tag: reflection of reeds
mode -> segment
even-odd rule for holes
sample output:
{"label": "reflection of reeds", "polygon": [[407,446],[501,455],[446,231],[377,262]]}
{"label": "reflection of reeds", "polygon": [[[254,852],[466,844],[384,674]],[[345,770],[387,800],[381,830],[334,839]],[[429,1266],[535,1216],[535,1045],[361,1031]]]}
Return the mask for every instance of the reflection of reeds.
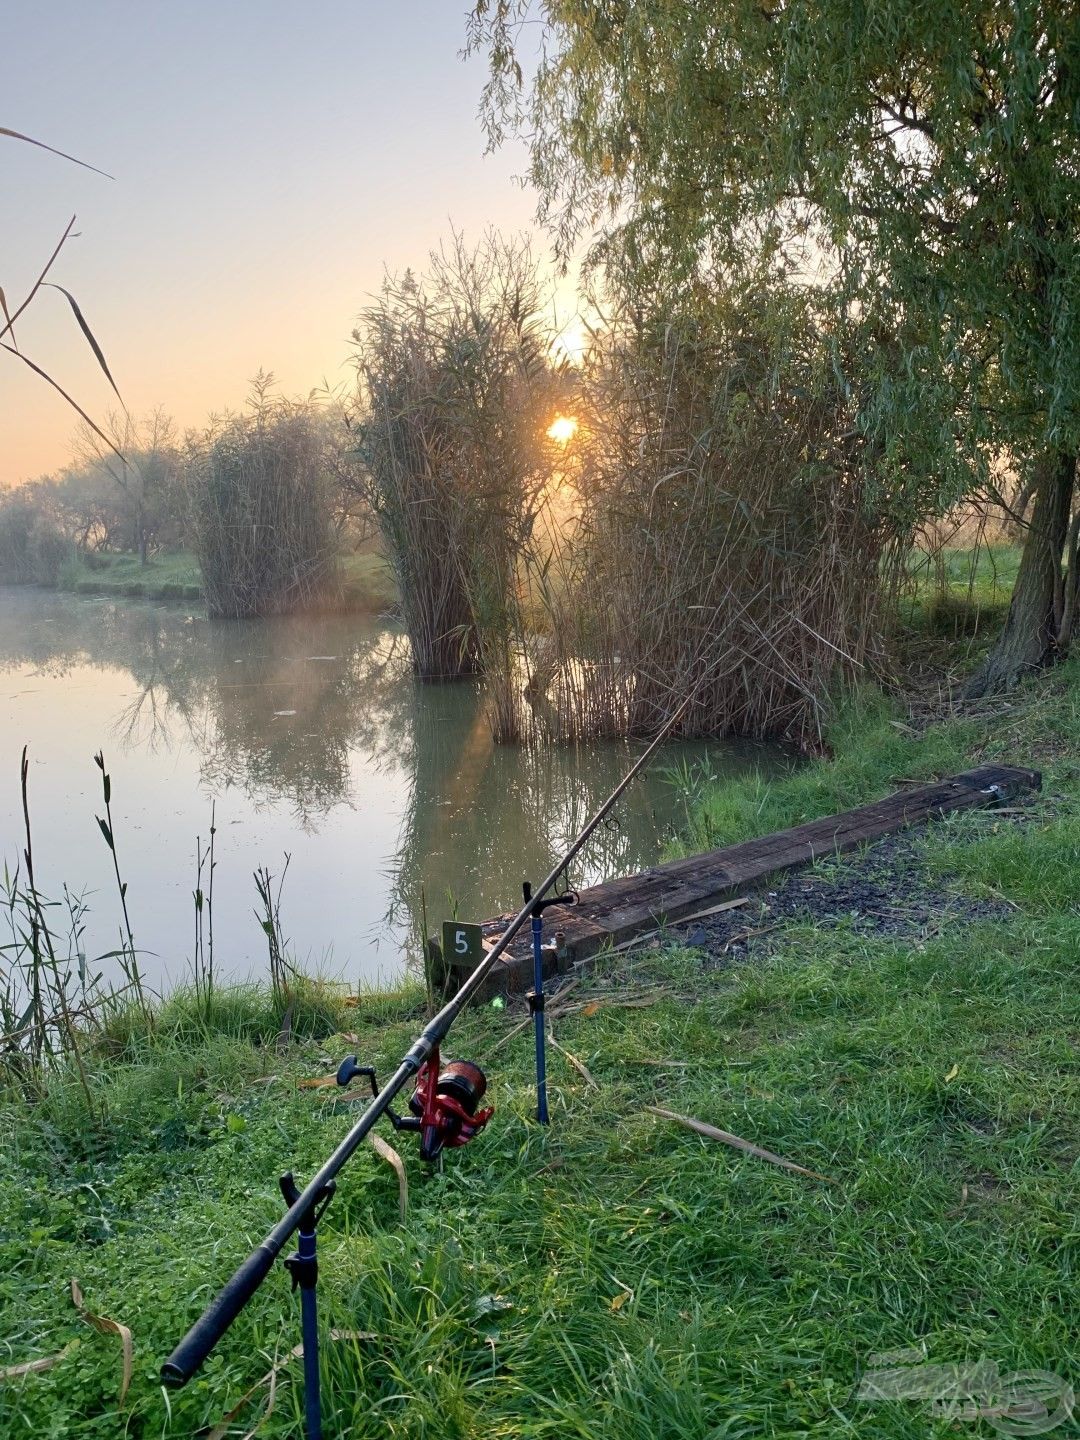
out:
{"label": "reflection of reeds", "polygon": [[432,255],[430,271],[419,283],[411,276],[386,284],[376,303],[365,311],[354,334],[363,417],[358,439],[370,482],[370,496],[398,582],[416,673],[424,678],[450,678],[484,670],[497,675],[516,626],[515,586],[519,551],[533,521],[541,482],[539,437],[546,422],[550,379],[535,266],[527,246],[489,235],[471,252],[457,236],[450,248]]}
{"label": "reflection of reeds", "polygon": [[[419,961],[428,929],[420,927],[426,892],[433,930],[448,913],[439,906],[450,889],[460,900],[467,919],[483,919],[519,898],[521,881],[545,874],[637,758],[634,746],[604,741],[563,747],[507,747],[494,744],[481,692],[456,686],[453,696],[416,710],[411,790],[392,867],[388,928],[412,925],[408,938],[412,955]],[[620,805],[618,816],[597,831],[576,864],[572,881],[580,886],[641,870],[657,861],[656,786],[666,783],[656,777],[635,787]]]}
{"label": "reflection of reeds", "polygon": [[[277,617],[263,627],[246,621],[210,622],[161,609],[119,607],[96,602],[60,607],[63,622],[48,626],[52,649],[26,626],[8,628],[0,614],[0,672],[6,664],[33,664],[52,674],[65,674],[73,664],[125,668],[135,683],[132,696],[119,714],[113,732],[122,749],[168,749],[188,741],[199,755],[203,784],[215,794],[236,785],[254,805],[287,803],[303,829],[310,829],[320,815],[349,799],[351,752],[358,750],[377,760],[397,765],[414,701],[406,639],[394,629],[377,629],[370,620],[330,615]],[[278,718],[275,710],[296,709],[296,717]],[[332,662],[311,658],[331,654]]]}

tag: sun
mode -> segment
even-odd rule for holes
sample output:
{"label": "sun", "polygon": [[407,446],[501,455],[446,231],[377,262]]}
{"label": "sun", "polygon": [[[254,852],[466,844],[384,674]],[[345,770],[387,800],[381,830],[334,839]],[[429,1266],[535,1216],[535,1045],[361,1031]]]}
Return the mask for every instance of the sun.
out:
{"label": "sun", "polygon": [[547,436],[560,446],[566,446],[578,431],[578,422],[576,418],[570,416],[558,415],[547,429]]}

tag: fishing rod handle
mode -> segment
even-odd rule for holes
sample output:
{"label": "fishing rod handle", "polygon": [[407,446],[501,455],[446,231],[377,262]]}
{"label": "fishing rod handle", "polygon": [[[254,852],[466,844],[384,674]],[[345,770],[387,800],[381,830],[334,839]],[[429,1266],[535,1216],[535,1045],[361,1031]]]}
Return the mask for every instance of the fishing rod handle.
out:
{"label": "fishing rod handle", "polygon": [[250,1300],[273,1266],[277,1254],[260,1244],[244,1261],[214,1299],[206,1308],[161,1367],[161,1378],[166,1385],[178,1389],[190,1380],[240,1312]]}
{"label": "fishing rod handle", "polygon": [[264,1280],[287,1241],[303,1222],[313,1206],[323,1200],[335,1177],[409,1078],[415,1075],[433,1046],[426,1033],[416,1040],[400,1066],[282,1218],[241,1265],[206,1308],[160,1369],[162,1382],[178,1389],[190,1380]]}

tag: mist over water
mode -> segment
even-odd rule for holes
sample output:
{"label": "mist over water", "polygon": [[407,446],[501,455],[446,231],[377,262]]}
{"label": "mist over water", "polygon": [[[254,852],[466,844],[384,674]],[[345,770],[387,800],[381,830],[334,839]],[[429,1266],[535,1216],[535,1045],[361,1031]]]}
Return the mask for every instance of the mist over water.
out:
{"label": "mist over water", "polygon": [[[94,820],[103,808],[94,752],[102,748],[112,777],[117,848],[143,972],[156,987],[185,980],[193,947],[196,836],[208,839],[212,803],[216,805],[215,963],[221,978],[262,974],[266,967],[265,940],[255,916],[254,868],[264,864],[277,877],[291,855],[281,906],[283,927],[297,961],[356,983],[392,980],[415,955],[422,888],[431,930],[444,918],[482,919],[518,904],[522,878],[538,880],[626,770],[642,747],[612,743],[534,751],[492,745],[477,684],[421,686],[410,675],[407,641],[390,623],[354,616],[220,622],[160,606],[83,599],[25,588],[0,588],[0,853],[13,870],[24,847],[18,768],[22,745],[30,746],[30,796],[38,887],[51,899],[62,899],[62,885],[87,896],[90,909],[82,947],[91,958],[116,946],[121,918],[110,857]],[[572,882],[579,887],[654,864],[681,821],[681,798],[659,762],[634,785],[576,864]],[[767,746],[674,744],[667,748],[672,765],[705,760],[719,774],[784,763]]]}

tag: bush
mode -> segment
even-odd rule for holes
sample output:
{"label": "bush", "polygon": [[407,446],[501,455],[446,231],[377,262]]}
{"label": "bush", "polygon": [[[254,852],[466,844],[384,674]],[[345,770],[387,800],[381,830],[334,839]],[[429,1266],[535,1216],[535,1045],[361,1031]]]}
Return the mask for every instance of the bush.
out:
{"label": "bush", "polygon": [[21,490],[16,490],[0,499],[0,582],[12,584],[29,583],[55,585],[71,548],[61,531],[42,506]]}
{"label": "bush", "polygon": [[192,448],[187,472],[193,546],[202,572],[207,607],[211,616],[245,617],[283,613],[335,603],[340,595],[337,542],[332,520],[325,427],[313,407],[267,397],[268,376],[258,380],[250,416],[231,418]]}

